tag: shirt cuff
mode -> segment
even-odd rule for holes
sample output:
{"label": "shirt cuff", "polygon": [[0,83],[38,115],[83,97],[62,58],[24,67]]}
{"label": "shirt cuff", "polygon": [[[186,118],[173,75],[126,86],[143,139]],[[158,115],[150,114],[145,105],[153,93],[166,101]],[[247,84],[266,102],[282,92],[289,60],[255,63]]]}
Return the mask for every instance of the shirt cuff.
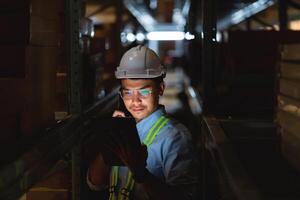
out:
{"label": "shirt cuff", "polygon": [[89,168],[87,171],[86,180],[87,184],[91,190],[96,191],[100,191],[105,189],[107,187],[104,185],[99,185],[101,186],[95,185],[90,181],[89,176]]}

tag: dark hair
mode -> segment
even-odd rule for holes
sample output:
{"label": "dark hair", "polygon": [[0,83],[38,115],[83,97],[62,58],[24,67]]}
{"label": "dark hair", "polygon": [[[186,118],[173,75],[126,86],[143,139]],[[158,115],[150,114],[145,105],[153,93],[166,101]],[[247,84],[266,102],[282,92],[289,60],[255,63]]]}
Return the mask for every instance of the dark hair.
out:
{"label": "dark hair", "polygon": [[163,81],[164,77],[162,76],[158,77],[157,77],[152,80],[154,80],[157,87],[160,87],[160,85],[164,80]]}

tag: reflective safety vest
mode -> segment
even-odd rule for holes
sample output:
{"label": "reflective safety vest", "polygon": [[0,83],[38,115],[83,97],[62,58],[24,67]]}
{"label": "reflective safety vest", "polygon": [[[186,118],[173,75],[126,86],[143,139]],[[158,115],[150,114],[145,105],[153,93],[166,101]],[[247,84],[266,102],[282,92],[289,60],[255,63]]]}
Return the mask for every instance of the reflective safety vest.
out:
{"label": "reflective safety vest", "polygon": [[[110,178],[109,196],[109,200],[128,200],[130,195],[133,190],[134,184],[135,183],[133,177],[132,179],[132,174],[130,170],[128,168],[127,173],[125,185],[121,186],[122,187],[119,191],[117,187],[119,172],[119,166],[112,166]],[[161,116],[150,129],[146,137],[143,142],[148,148],[153,142],[159,132],[165,125],[168,121],[169,119],[163,116]]]}

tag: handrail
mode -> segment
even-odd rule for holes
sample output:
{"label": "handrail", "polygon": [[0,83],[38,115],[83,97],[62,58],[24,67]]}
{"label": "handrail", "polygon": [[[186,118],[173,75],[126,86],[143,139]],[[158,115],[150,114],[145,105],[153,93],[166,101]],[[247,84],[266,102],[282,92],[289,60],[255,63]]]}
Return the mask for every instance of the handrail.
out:
{"label": "handrail", "polygon": [[112,110],[112,106],[116,104],[118,88],[116,88],[109,94],[100,100],[93,106],[80,115],[74,115],[67,119],[55,125],[56,126],[41,133],[43,136],[39,143],[30,150],[26,152],[13,162],[4,167],[0,171],[0,200],[12,200],[18,198],[39,181],[48,176],[57,172],[63,168],[69,165],[69,164],[66,158],[66,154],[72,151],[73,147],[89,134],[91,134],[90,128],[94,120],[100,117],[108,114]]}

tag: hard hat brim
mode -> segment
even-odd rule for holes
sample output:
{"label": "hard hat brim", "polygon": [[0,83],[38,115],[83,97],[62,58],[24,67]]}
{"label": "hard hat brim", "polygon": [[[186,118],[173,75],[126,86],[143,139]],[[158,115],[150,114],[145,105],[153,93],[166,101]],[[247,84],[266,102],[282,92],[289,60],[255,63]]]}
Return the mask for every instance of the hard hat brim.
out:
{"label": "hard hat brim", "polygon": [[162,76],[164,76],[166,74],[165,70],[152,70],[150,69],[137,71],[137,70],[128,70],[117,69],[117,71],[115,71],[115,77],[118,79],[120,79],[135,78],[139,79],[156,78]]}

